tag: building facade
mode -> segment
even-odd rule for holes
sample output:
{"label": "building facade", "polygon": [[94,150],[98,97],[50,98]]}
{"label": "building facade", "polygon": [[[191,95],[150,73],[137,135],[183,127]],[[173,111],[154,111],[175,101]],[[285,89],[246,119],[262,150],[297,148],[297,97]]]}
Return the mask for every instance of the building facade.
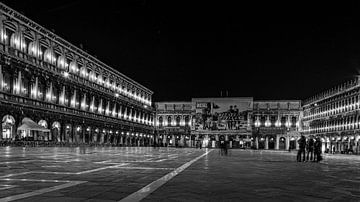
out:
{"label": "building facade", "polygon": [[192,112],[192,102],[158,102],[155,104],[156,112],[156,134],[155,141],[158,145],[163,146],[189,147],[196,145],[194,137],[191,137],[191,123],[193,113]]}
{"label": "building facade", "polygon": [[360,153],[360,113],[360,82],[359,78],[356,78],[312,97],[304,101],[303,108],[303,116],[302,120],[303,124],[303,128],[302,133],[307,136],[317,136],[321,137],[322,143],[322,148],[323,152],[348,153]]}
{"label": "building facade", "polygon": [[300,137],[301,125],[301,116],[302,112],[301,101],[297,100],[276,100],[274,101],[254,101],[253,108],[252,117],[253,143],[254,143],[253,147],[257,149],[273,149],[282,150],[297,149],[298,147],[297,141]]}
{"label": "building facade", "polygon": [[202,146],[207,147],[218,147],[221,141],[225,141],[229,143],[229,148],[241,148],[250,147],[252,132],[250,124],[253,102],[253,97],[222,97],[218,98],[192,98],[194,116],[193,116],[191,132],[195,137],[201,141]]}
{"label": "building facade", "polygon": [[2,120],[0,135],[0,140],[18,140],[22,139],[76,143],[93,143],[123,145],[149,145],[153,140],[154,111],[152,107],[151,99],[153,92],[140,84],[129,78],[51,32],[0,2],[0,116]]}

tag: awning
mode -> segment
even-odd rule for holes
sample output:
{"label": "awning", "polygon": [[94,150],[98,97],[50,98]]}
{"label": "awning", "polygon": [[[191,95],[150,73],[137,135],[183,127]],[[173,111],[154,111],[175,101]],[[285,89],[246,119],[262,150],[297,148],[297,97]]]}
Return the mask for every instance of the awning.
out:
{"label": "awning", "polygon": [[43,127],[39,125],[30,119],[29,118],[25,118],[22,120],[22,124],[19,128],[18,126],[18,130],[28,130],[44,132],[50,132],[50,130]]}

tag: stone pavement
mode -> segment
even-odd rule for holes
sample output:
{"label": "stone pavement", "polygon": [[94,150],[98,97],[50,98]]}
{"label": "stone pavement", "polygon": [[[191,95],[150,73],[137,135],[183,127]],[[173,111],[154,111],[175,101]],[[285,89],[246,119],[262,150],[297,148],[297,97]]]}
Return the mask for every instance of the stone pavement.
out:
{"label": "stone pavement", "polygon": [[70,148],[55,148],[51,147],[43,148],[0,147],[0,201],[9,201],[14,200],[29,201],[116,201],[127,199],[133,193],[145,195],[144,201],[360,201],[360,156],[331,155],[325,156],[324,161],[320,163],[301,163],[295,162],[295,153],[272,151],[230,150],[229,156],[219,156],[219,150],[162,148],[122,148],[100,147]]}

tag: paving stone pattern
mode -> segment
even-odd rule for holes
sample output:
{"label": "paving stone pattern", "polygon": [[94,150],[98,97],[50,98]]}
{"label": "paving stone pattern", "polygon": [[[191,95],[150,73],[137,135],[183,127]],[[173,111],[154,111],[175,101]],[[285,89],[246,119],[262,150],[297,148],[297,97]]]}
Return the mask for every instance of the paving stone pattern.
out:
{"label": "paving stone pattern", "polygon": [[[42,148],[0,147],[0,201],[12,200],[16,196],[21,201],[118,201],[135,192],[152,182],[160,178],[193,159],[205,153],[206,149],[176,148],[96,147],[68,148],[62,147],[56,148],[52,147]],[[146,197],[143,201],[360,201],[360,156],[332,155],[327,155],[321,163],[301,163],[295,162],[295,153],[271,151],[231,150],[228,156],[220,156],[219,150],[213,150],[159,188]]]}

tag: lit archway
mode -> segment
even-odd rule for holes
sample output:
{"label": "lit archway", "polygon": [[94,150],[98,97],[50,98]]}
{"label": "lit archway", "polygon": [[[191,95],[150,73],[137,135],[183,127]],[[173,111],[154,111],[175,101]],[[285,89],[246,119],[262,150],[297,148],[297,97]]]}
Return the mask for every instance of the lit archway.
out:
{"label": "lit archway", "polygon": [[14,136],[14,132],[15,120],[13,116],[9,115],[5,115],[2,120],[2,134],[1,138],[4,139],[12,139]]}
{"label": "lit archway", "polygon": [[[40,139],[46,140],[44,141],[52,140],[52,139],[51,135],[47,132],[40,132],[40,136],[39,140]],[[47,129],[48,128],[48,124],[46,120],[41,120],[38,122],[38,126],[39,125]]]}

